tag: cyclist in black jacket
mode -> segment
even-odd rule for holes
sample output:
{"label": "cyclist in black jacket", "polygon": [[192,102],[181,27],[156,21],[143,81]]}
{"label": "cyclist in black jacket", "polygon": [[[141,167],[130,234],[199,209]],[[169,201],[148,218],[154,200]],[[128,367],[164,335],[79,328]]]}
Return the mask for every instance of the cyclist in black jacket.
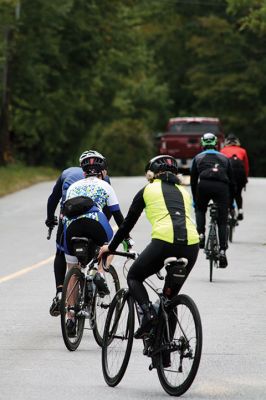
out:
{"label": "cyclist in black jacket", "polygon": [[[47,204],[47,218],[45,223],[48,228],[53,228],[58,225],[56,237],[56,252],[54,260],[54,272],[56,287],[56,294],[52,302],[50,309],[50,314],[53,316],[59,316],[60,302],[62,293],[62,289],[66,272],[66,264],[63,241],[63,237],[62,210],[68,188],[75,182],[84,178],[84,172],[81,167],[71,167],[64,170],[63,171],[58,178],[48,199]],[[85,154],[98,155],[99,153],[93,150],[90,150],[82,153],[81,157]],[[110,180],[107,174],[107,170],[103,170],[103,179],[110,183]],[[55,215],[55,212],[59,203],[60,203],[59,221]],[[106,216],[110,219],[111,215]]]}
{"label": "cyclist in black jacket", "polygon": [[228,264],[226,255],[227,243],[227,228],[228,208],[233,204],[234,192],[234,186],[232,170],[229,159],[215,149],[217,144],[217,137],[212,133],[205,133],[201,139],[201,144],[204,150],[193,159],[191,170],[191,187],[195,208],[196,219],[198,232],[200,236],[200,248],[204,248],[205,244],[205,230],[207,206],[210,200],[216,203],[218,207],[218,231],[220,246],[219,266],[224,269]]}

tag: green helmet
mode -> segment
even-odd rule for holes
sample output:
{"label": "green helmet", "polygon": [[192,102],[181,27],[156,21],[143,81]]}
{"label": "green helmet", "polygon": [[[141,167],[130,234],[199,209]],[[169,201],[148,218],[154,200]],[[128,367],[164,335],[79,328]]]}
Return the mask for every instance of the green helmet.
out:
{"label": "green helmet", "polygon": [[205,133],[201,138],[201,146],[204,148],[215,148],[216,144],[217,146],[217,141],[218,141],[216,136],[212,133]]}

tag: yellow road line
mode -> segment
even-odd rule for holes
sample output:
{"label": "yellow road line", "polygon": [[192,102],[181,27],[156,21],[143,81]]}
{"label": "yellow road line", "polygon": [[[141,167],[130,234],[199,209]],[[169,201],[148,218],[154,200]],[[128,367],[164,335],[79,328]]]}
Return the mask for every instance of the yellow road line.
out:
{"label": "yellow road line", "polygon": [[38,268],[51,262],[54,258],[54,256],[52,256],[40,262],[28,267],[26,267],[16,272],[6,276],[0,277],[0,283],[2,283],[16,278]]}
{"label": "yellow road line", "polygon": [[[40,262],[28,267],[26,267],[16,272],[6,276],[0,277],[0,284],[7,281],[14,279],[29,272],[49,263],[54,260],[54,256],[52,256]],[[115,231],[117,230],[117,226],[112,226],[113,230]]]}

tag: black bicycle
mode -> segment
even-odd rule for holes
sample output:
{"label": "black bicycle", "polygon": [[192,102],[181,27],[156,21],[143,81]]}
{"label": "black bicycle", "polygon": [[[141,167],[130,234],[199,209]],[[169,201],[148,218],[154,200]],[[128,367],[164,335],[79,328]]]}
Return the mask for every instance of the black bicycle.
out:
{"label": "black bicycle", "polygon": [[[170,395],[179,396],[186,392],[191,385],[197,373],[201,357],[202,345],[202,328],[200,314],[194,301],[188,295],[180,294],[170,299],[164,296],[163,291],[154,287],[152,283],[147,280],[144,282],[158,295],[158,322],[143,341],[144,346],[143,354],[151,358],[149,370],[156,369],[162,387]],[[102,367],[105,380],[108,385],[114,387],[120,382],[124,375],[130,358],[133,342],[135,319],[135,309],[139,320],[141,316],[137,305],[127,289],[120,289],[113,299],[108,312],[104,332],[102,351]],[[171,266],[178,265],[183,268],[187,264],[187,259],[165,259],[165,265],[169,266],[167,274],[171,274]],[[129,258],[136,258],[135,254],[120,252],[113,252],[115,254]],[[161,275],[157,274],[160,279],[164,279]]]}
{"label": "black bicycle", "polygon": [[209,216],[210,214],[209,230],[204,250],[206,257],[209,261],[210,270],[210,274],[209,277],[211,283],[213,279],[213,269],[214,267],[218,268],[219,256],[219,246],[218,227],[217,223],[218,213],[218,208],[216,203],[212,203],[208,205],[210,211]]}
{"label": "black bicycle", "polygon": [[[87,238],[79,237],[73,237],[72,240],[74,250],[79,262],[78,267],[74,267],[67,272],[64,282],[60,307],[61,319],[61,326],[64,342],[68,350],[75,351],[78,347],[81,341],[85,327],[85,322],[88,318],[90,328],[93,332],[94,337],[98,345],[102,347],[104,326],[107,313],[112,299],[115,294],[120,288],[119,278],[116,271],[111,264],[105,272],[105,279],[110,293],[107,295],[102,294],[97,288],[94,282],[94,277],[97,270],[97,257],[94,258],[87,264],[88,256],[89,242]],[[72,327],[68,326],[71,320]]]}

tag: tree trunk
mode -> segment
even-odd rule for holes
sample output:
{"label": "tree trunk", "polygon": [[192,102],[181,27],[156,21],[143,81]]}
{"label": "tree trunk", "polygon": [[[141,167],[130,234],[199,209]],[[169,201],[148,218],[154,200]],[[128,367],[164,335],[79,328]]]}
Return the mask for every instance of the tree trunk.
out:
{"label": "tree trunk", "polygon": [[4,33],[5,53],[5,61],[3,75],[3,91],[1,108],[0,117],[0,165],[5,165],[9,161],[11,157],[10,146],[10,135],[9,131],[10,121],[9,108],[10,110],[11,85],[11,75],[10,71],[11,55],[10,47],[11,37],[11,29],[7,26]]}

